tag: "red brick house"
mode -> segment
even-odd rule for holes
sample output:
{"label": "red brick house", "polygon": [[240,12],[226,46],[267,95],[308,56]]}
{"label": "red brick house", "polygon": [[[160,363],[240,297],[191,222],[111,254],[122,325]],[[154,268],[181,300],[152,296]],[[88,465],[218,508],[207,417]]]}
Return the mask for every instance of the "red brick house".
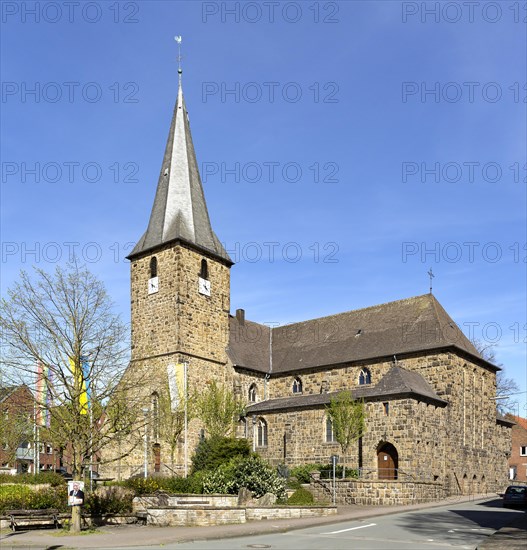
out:
{"label": "red brick house", "polygon": [[[35,472],[35,459],[34,396],[26,385],[19,386],[0,387],[0,471],[11,473]],[[59,457],[50,444],[45,442],[39,442],[39,471],[51,471],[59,467]]]}
{"label": "red brick house", "polygon": [[515,481],[527,483],[527,419],[517,416],[511,415],[507,415],[508,419],[514,421],[515,424],[512,428],[512,450],[509,462],[510,479]]}

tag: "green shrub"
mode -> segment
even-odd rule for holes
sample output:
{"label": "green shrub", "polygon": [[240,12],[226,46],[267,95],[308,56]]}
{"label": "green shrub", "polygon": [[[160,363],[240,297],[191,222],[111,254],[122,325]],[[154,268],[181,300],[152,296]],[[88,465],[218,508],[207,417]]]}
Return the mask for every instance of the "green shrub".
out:
{"label": "green shrub", "polygon": [[207,472],[204,476],[203,481],[203,492],[208,493],[237,494],[242,487],[245,487],[253,492],[254,496],[258,498],[262,496],[266,493],[273,493],[279,498],[283,498],[285,491],[285,480],[269,465],[264,460],[257,456],[252,456],[245,458],[235,458],[230,461],[219,466],[216,470]]}
{"label": "green shrub", "polygon": [[110,487],[105,489],[103,493],[99,491],[87,494],[85,500],[85,505],[83,511],[94,515],[113,514],[128,513],[132,512],[132,502],[135,494],[127,493],[123,493],[123,490],[118,487]]}
{"label": "green shrub", "polygon": [[292,468],[290,472],[291,476],[293,476],[297,479],[299,483],[305,484],[310,483],[310,473],[314,471],[320,471],[323,466],[319,464],[303,464],[305,465],[300,465]]}
{"label": "green shrub", "polygon": [[236,457],[249,457],[252,452],[249,443],[246,439],[241,439],[225,437],[212,437],[210,438],[201,440],[197,446],[194,454],[192,457],[192,473],[200,471],[212,470]]}
{"label": "green shrub", "polygon": [[6,485],[0,486],[0,513],[4,513],[8,509],[34,509],[55,508],[61,511],[67,511],[68,507],[67,502],[67,487],[65,484],[59,487],[52,487],[35,491],[25,485]]}
{"label": "green shrub", "polygon": [[48,484],[52,486],[58,486],[65,485],[66,483],[65,479],[60,475],[54,472],[41,472],[36,475],[29,473],[13,475],[5,474],[0,474],[0,484],[25,484],[29,485],[40,484]]}
{"label": "green shrub", "polygon": [[298,488],[288,499],[286,504],[293,505],[298,505],[300,506],[305,505],[309,505],[314,503],[314,498],[312,493],[308,490],[304,488]]}
{"label": "green shrub", "polygon": [[203,472],[198,472],[186,478],[178,477],[170,477],[140,478],[132,478],[118,484],[133,490],[136,496],[152,494],[158,491],[163,491],[171,493],[186,493],[201,494],[203,491]]}

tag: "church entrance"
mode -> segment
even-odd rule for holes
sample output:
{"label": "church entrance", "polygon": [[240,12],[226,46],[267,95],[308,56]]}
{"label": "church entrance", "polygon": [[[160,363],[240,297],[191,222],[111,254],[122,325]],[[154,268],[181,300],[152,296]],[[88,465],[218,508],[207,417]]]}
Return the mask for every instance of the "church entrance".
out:
{"label": "church entrance", "polygon": [[157,443],[153,445],[154,468],[154,472],[160,472],[161,466],[161,448],[160,444]]}
{"label": "church entrance", "polygon": [[391,443],[383,443],[378,450],[378,479],[393,480],[397,479],[398,461],[398,454],[396,449]]}

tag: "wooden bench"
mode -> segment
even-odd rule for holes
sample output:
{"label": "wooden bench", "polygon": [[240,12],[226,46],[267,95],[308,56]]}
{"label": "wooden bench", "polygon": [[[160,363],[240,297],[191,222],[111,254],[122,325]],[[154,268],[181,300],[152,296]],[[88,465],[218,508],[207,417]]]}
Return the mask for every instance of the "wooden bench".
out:
{"label": "wooden bench", "polygon": [[[54,509],[42,509],[40,510],[9,510],[5,512],[10,518],[10,528],[15,531],[19,528],[26,527],[30,527],[33,525],[52,525],[57,529],[59,528],[60,524],[58,517],[58,510]],[[20,525],[19,522],[24,522],[24,525]]]}

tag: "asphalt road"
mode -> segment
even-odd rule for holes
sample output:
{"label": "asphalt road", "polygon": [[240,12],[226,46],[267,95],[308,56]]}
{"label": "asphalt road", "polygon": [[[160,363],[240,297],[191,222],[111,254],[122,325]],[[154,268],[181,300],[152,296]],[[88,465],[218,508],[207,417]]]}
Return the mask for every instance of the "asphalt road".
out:
{"label": "asphalt road", "polygon": [[163,545],[163,549],[192,550],[239,550],[243,549],[300,550],[420,550],[448,548],[473,549],[495,531],[525,512],[503,509],[499,501],[456,504],[430,509],[408,512],[374,518],[267,535],[257,535],[249,537],[167,544]]}

